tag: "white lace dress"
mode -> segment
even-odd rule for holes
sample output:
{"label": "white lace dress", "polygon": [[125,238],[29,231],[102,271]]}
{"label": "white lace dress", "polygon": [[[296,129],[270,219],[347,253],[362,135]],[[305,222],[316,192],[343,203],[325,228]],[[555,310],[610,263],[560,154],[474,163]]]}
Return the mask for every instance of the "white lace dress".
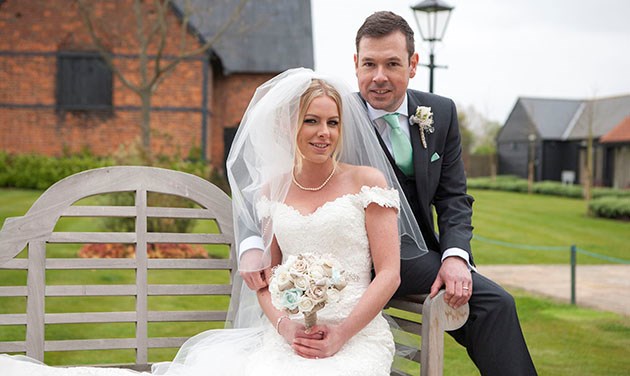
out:
{"label": "white lace dress", "polygon": [[[260,328],[219,330],[208,331],[194,337],[184,344],[174,362],[163,364],[155,369],[153,374],[221,376],[230,375],[282,376],[367,375],[382,376],[389,375],[395,349],[392,335],[385,317],[379,315],[352,338],[332,357],[321,359],[305,359],[295,354],[287,342],[275,332],[273,325],[267,321]],[[258,204],[259,215],[268,217],[272,213],[276,238],[285,258],[305,252],[330,254],[340,263],[342,268],[358,277],[349,280],[337,303],[331,303],[318,312],[318,323],[336,323],[347,317],[371,282],[372,262],[365,225],[365,208],[372,204],[399,209],[399,196],[396,190],[364,186],[358,193],[345,195],[326,203],[311,214],[303,215],[287,204],[262,201]],[[120,375],[120,370],[97,369],[93,368],[53,370],[49,367],[30,364],[22,366],[11,358],[0,356],[0,375],[13,375]],[[295,315],[292,319],[301,320],[301,316]],[[17,373],[4,373],[8,369]]]}

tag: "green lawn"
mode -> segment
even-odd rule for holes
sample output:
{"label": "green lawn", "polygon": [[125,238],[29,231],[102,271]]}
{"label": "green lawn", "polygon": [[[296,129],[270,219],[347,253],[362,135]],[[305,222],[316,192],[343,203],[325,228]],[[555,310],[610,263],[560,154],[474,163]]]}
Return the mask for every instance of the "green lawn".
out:
{"label": "green lawn", "polygon": [[[472,241],[477,264],[542,263],[568,263],[568,245],[573,244],[590,251],[618,258],[630,259],[630,223],[586,217],[584,203],[579,200],[504,192],[470,191],[476,200],[473,222],[477,236],[511,243],[544,246],[567,246],[567,252],[515,249],[478,240]],[[627,355],[630,347],[630,318],[611,313],[575,307],[532,295],[518,290],[511,290],[515,297],[525,336],[540,375],[630,375],[630,359]],[[133,335],[133,325],[125,324],[108,325],[83,324],[79,325],[46,325],[47,339],[75,338],[128,337]],[[71,307],[76,312],[134,310],[133,298],[47,298],[47,312],[55,312]],[[133,280],[133,273],[126,271],[88,271],[71,272],[47,272],[47,283],[60,284],[75,283],[79,280],[96,284],[124,284]],[[51,364],[103,363],[133,361],[133,351],[119,351],[68,353],[46,353],[46,361]],[[0,189],[0,221],[6,217],[23,215],[42,192],[37,191]],[[191,309],[218,309],[228,302],[221,298],[191,297],[175,298],[161,297],[148,302],[153,310]],[[445,375],[479,375],[463,350],[449,336],[446,342]],[[158,271],[150,275],[150,283],[172,283],[184,281],[191,283],[211,283],[218,280],[225,280],[226,275],[208,272]],[[217,325],[213,323],[154,323],[149,328],[150,336],[187,336]],[[0,313],[18,313],[25,311],[25,300],[21,298],[2,298],[0,302]],[[26,278],[25,272],[1,271],[0,286],[23,284]],[[20,340],[24,338],[24,328],[20,326],[0,327],[0,337],[4,340]],[[58,245],[49,249],[50,256],[71,257],[79,247]],[[150,361],[167,360],[173,356],[175,349],[161,349],[150,352]],[[76,220],[65,220],[58,225],[59,231],[79,230]],[[601,263],[601,260],[578,255],[579,263]]]}
{"label": "green lawn", "polygon": [[[531,354],[538,371],[539,375],[562,376],[586,375],[593,376],[620,376],[630,374],[630,358],[627,353],[630,346],[630,318],[611,313],[576,307],[535,296],[520,290],[509,289],[515,298],[524,334]],[[464,349],[448,336],[445,345],[445,376],[471,376],[479,374],[467,357]]]}
{"label": "green lawn", "polygon": [[[570,247],[573,243],[582,249],[607,256],[623,259],[630,261],[630,222],[626,222],[586,216],[586,204],[582,200],[541,195],[529,195],[520,193],[480,190],[471,190],[470,194],[475,198],[473,217],[474,235],[478,237],[473,239],[473,253],[477,264],[516,264],[569,263]],[[530,249],[522,249],[479,240],[487,238],[501,242],[542,247],[564,247],[564,250]],[[585,264],[606,263],[606,261],[578,253],[578,263]]]}

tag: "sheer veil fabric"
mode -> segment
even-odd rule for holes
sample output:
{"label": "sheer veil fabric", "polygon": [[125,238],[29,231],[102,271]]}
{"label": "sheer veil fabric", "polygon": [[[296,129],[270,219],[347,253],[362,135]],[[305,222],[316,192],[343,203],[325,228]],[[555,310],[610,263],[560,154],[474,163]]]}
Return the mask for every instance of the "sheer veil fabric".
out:
{"label": "sheer veil fabric", "polygon": [[[380,145],[374,128],[367,115],[366,106],[358,94],[354,93],[339,79],[318,74],[307,68],[295,68],[284,72],[260,86],[256,91],[248,107],[237,132],[227,159],[227,171],[232,193],[236,244],[253,235],[262,237],[265,252],[252,263],[239,262],[239,271],[255,271],[270,267],[270,247],[274,234],[273,223],[267,221],[261,222],[256,212],[256,204],[263,195],[273,202],[283,202],[290,186],[296,151],[295,146],[296,134],[299,128],[299,102],[302,95],[314,79],[322,79],[337,89],[342,98],[342,149],[339,161],[355,165],[373,166],[383,172],[390,187],[397,189],[400,194],[399,230],[402,240],[401,259],[410,259],[422,256],[428,251],[418,225],[391,166]],[[228,318],[228,327],[248,327],[260,325],[262,313],[258,305],[255,295],[237,276],[233,286],[232,304]]]}

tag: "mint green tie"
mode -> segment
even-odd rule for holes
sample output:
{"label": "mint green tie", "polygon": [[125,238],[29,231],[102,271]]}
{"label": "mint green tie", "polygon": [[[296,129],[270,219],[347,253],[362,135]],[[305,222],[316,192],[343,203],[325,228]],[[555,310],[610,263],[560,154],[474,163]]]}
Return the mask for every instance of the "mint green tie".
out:
{"label": "mint green tie", "polygon": [[393,113],[382,116],[382,117],[391,127],[390,137],[395,161],[398,167],[408,176],[413,176],[412,147],[408,138],[401,130],[398,118],[399,114],[397,113]]}

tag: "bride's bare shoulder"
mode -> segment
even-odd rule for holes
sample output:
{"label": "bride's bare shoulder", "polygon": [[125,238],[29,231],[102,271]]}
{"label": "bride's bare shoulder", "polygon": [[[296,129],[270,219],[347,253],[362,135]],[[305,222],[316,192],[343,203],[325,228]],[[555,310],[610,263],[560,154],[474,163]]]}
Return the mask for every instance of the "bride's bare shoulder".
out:
{"label": "bride's bare shoulder", "polygon": [[350,180],[359,187],[366,186],[372,187],[374,186],[383,187],[383,188],[387,187],[387,182],[383,173],[379,170],[373,167],[369,166],[359,166],[347,164],[342,164],[342,168],[347,175]]}

